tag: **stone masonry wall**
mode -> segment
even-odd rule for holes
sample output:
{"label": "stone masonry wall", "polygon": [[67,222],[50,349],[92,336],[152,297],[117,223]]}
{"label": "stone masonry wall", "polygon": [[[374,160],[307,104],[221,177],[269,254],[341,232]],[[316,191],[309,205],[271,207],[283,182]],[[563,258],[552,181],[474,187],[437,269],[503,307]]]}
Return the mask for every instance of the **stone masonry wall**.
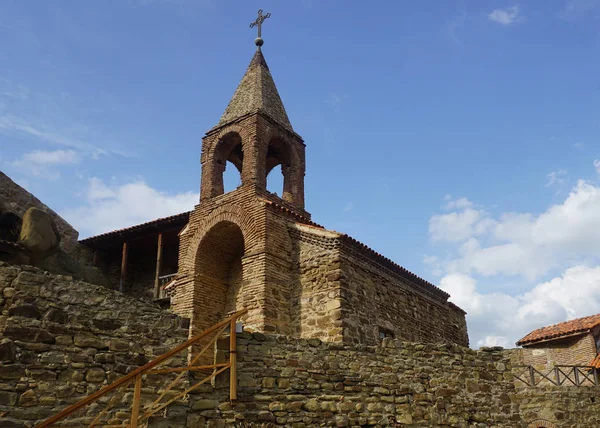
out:
{"label": "stone masonry wall", "polygon": [[384,267],[366,258],[359,252],[344,246],[341,250],[342,289],[341,302],[344,324],[344,340],[351,343],[372,345],[377,343],[380,334],[391,334],[396,338],[409,341],[455,343],[468,346],[468,339],[464,312],[441,297],[429,293],[425,290],[421,291],[417,285],[410,284]]}
{"label": "stone masonry wall", "polygon": [[573,388],[566,386],[543,386],[534,388],[516,388],[515,400],[519,405],[519,412],[522,420],[529,422],[540,420],[551,422],[555,425],[534,425],[542,427],[573,428],[590,428],[600,426],[600,387],[585,387]]}
{"label": "stone masonry wall", "polygon": [[527,428],[535,421],[545,420],[548,427],[585,428],[600,426],[600,388],[515,388],[511,371],[511,352],[498,348],[483,348],[477,351],[455,345],[409,343],[385,338],[381,346],[371,347],[326,343],[316,339],[294,339],[278,336],[244,333],[238,335],[238,401],[232,405],[228,401],[228,389],[223,378],[215,390],[210,387],[192,395],[186,426],[203,427],[246,426],[287,427],[338,426],[477,427]]}
{"label": "stone masonry wall", "polygon": [[[515,351],[504,351],[500,348],[483,348],[478,351],[451,344],[423,344],[384,339],[379,346],[355,345],[256,333],[239,333],[238,338],[238,400],[231,405],[226,374],[193,392],[188,401],[178,402],[163,416],[153,420],[150,426],[224,427],[229,426],[291,427],[330,426],[496,427],[527,428],[533,421],[544,419],[558,427],[577,428],[600,426],[600,388],[515,388],[511,363]],[[0,264],[0,332],[0,427],[32,426],[34,422],[48,417],[185,340],[187,333],[178,317],[120,293],[31,268]],[[110,422],[119,424],[129,416],[123,411],[132,397],[128,392]],[[159,381],[144,387],[142,398],[164,385]],[[101,407],[95,406],[92,413],[79,415],[87,424]],[[216,356],[228,358],[225,347]],[[227,346],[229,340],[220,340],[219,345]]]}
{"label": "stone masonry wall", "polygon": [[329,232],[305,225],[294,225],[289,227],[292,240],[292,250],[293,270],[295,276],[291,290],[291,305],[293,332],[296,337],[309,338],[317,338],[327,341],[342,342],[342,325],[339,251],[332,242],[330,246],[318,239],[319,235],[327,235]]}
{"label": "stone masonry wall", "polygon": [[238,335],[238,402],[232,406],[227,401],[227,387],[195,394],[188,417],[188,426],[231,426],[235,422],[256,426],[268,422],[272,426],[306,427],[315,426],[393,426],[436,427],[441,426],[464,427],[514,427],[521,426],[517,406],[513,401],[515,392],[509,365],[509,358],[499,348],[477,351],[455,345],[435,344],[418,344],[385,339],[381,347],[371,347],[326,343],[316,339],[292,339],[281,336],[242,333]]}
{"label": "stone masonry wall", "polygon": [[0,422],[1,427],[19,427],[50,416],[186,340],[189,331],[182,327],[180,318],[156,307],[109,289],[73,280],[69,277],[50,274],[28,266],[11,266],[0,262],[0,414],[8,412]]}
{"label": "stone masonry wall", "polygon": [[27,209],[34,207],[43,210],[51,215],[56,225],[61,236],[61,248],[68,252],[76,246],[78,237],[78,232],[59,215],[26,190],[13,181],[6,175],[0,171],[0,200],[5,204],[7,209],[22,217]]}

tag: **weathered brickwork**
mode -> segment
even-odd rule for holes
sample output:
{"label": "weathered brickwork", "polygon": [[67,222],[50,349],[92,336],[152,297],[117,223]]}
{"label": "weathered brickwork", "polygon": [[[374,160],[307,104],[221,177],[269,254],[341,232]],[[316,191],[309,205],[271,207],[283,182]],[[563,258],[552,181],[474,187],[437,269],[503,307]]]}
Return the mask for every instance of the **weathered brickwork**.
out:
{"label": "weathered brickwork", "polygon": [[594,337],[592,333],[588,333],[562,339],[530,345],[521,349],[521,359],[524,365],[532,365],[539,369],[552,367],[556,364],[565,365],[588,365],[596,355],[596,347]]}
{"label": "weathered brickwork", "polygon": [[0,201],[5,205],[7,209],[22,217],[28,209],[32,207],[37,208],[50,214],[54,221],[61,237],[61,241],[60,245],[62,249],[68,252],[74,248],[77,244],[78,232],[59,215],[26,190],[17,184],[6,175],[0,171]]}
{"label": "weathered brickwork", "polygon": [[177,316],[109,289],[73,280],[68,277],[50,274],[28,266],[12,266],[0,262],[0,412],[9,412],[0,422],[0,426],[19,427],[25,421],[33,422],[50,416],[79,400],[184,341],[187,337],[187,329],[182,328],[182,320]]}

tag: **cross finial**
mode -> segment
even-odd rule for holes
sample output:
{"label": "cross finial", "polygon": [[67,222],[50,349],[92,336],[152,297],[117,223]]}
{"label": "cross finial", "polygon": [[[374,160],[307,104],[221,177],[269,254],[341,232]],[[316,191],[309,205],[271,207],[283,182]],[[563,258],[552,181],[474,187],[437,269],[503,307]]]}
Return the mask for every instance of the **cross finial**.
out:
{"label": "cross finial", "polygon": [[250,24],[250,28],[254,28],[256,25],[258,28],[258,36],[255,40],[255,44],[260,48],[264,43],[263,39],[261,37],[261,28],[263,21],[271,16],[270,12],[263,16],[263,10],[259,8],[258,12],[258,16],[256,20]]}

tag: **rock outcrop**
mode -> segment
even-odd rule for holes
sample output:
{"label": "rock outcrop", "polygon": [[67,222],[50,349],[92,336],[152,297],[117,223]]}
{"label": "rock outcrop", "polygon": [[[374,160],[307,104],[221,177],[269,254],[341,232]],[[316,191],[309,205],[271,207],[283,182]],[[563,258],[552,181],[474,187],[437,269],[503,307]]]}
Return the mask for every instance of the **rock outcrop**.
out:
{"label": "rock outcrop", "polygon": [[99,269],[86,265],[65,252],[60,246],[61,236],[52,216],[46,212],[36,208],[29,208],[25,213],[22,220],[16,213],[8,211],[0,212],[0,253],[0,259],[18,265],[31,265],[58,274],[69,275],[81,280],[91,283],[104,286],[110,286],[109,280],[105,278]]}
{"label": "rock outcrop", "polygon": [[0,212],[4,212],[9,211],[22,218],[27,210],[32,207],[37,208],[49,214],[53,220],[61,237],[60,248],[67,252],[77,245],[78,233],[72,226],[59,215],[43,203],[37,198],[12,180],[5,174],[0,171]]}

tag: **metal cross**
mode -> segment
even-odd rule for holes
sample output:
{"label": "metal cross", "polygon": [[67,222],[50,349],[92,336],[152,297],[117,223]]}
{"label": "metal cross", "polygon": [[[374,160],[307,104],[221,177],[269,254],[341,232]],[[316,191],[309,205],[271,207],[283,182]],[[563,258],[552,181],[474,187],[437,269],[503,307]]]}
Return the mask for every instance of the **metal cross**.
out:
{"label": "metal cross", "polygon": [[261,28],[263,21],[271,16],[270,12],[265,15],[263,15],[263,10],[259,8],[258,12],[258,16],[256,20],[250,24],[250,28],[254,28],[256,25],[258,28],[258,39],[261,39]]}

